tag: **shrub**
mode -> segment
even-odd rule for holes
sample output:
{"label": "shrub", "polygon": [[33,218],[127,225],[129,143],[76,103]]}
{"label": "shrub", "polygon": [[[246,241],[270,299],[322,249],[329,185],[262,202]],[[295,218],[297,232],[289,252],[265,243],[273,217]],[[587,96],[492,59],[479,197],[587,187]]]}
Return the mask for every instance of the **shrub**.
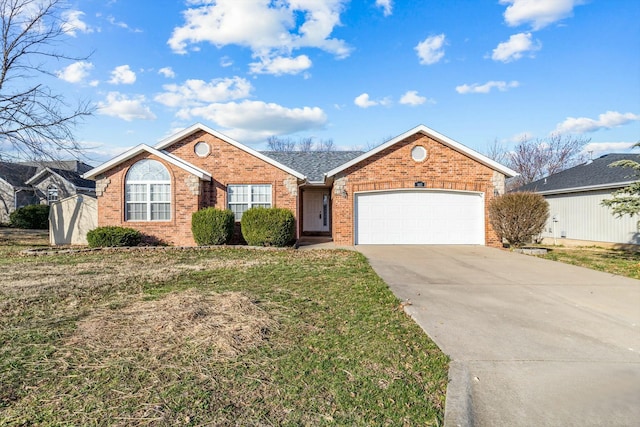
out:
{"label": "shrub", "polygon": [[504,239],[512,246],[519,247],[531,241],[532,237],[541,233],[549,215],[549,206],[544,197],[536,193],[526,192],[517,192],[515,193],[507,193],[492,200],[489,205],[489,221],[499,237]]}
{"label": "shrub", "polygon": [[143,235],[137,230],[130,228],[115,226],[104,226],[93,229],[87,233],[87,239],[89,247],[119,247],[136,246],[140,244]]}
{"label": "shrub", "polygon": [[10,223],[13,227],[25,229],[49,229],[49,224],[48,220],[49,216],[49,206],[39,204],[37,205],[31,205],[25,206],[16,210],[10,214]]}
{"label": "shrub", "polygon": [[290,244],[294,240],[295,232],[294,228],[295,220],[293,213],[289,210],[280,208],[258,208],[248,209],[242,216],[241,225],[242,235],[249,245],[256,246],[275,246],[282,247]]}
{"label": "shrub", "polygon": [[234,215],[231,210],[222,210],[211,207],[197,211],[192,214],[192,223],[191,228],[194,239],[198,245],[218,245],[228,243],[233,236],[235,220]]}

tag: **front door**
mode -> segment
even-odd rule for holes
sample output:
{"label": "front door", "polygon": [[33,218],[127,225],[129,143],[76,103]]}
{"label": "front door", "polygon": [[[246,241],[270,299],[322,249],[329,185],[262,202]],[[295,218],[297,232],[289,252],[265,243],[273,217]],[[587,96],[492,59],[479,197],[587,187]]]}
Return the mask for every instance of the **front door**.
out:
{"label": "front door", "polygon": [[308,232],[329,232],[330,228],[329,197],[329,190],[324,190],[322,191],[305,191],[304,194],[303,231]]}

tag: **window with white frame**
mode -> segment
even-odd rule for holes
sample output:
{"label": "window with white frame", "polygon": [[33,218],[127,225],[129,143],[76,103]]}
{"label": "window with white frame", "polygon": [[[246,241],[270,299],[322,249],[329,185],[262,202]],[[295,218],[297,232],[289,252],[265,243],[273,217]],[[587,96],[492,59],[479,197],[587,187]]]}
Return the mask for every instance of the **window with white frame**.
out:
{"label": "window with white frame", "polygon": [[158,161],[149,159],[145,159],[134,164],[127,173],[125,184],[126,198],[126,207],[125,212],[127,221],[163,221],[171,219],[171,189],[170,176],[168,171],[163,164]]}
{"label": "window with white frame", "polygon": [[49,204],[53,202],[58,201],[59,196],[58,195],[58,190],[57,186],[53,185],[50,185],[47,189],[47,201]]}
{"label": "window with white frame", "polygon": [[272,186],[268,184],[253,184],[249,185],[227,185],[228,203],[228,207],[234,214],[236,221],[240,221],[244,212],[253,207],[261,207],[270,208],[272,205]]}

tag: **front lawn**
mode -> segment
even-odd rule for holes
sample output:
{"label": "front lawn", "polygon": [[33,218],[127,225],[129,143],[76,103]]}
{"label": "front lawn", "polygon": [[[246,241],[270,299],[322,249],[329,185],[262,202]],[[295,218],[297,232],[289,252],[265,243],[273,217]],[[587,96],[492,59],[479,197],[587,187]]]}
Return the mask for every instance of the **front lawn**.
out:
{"label": "front lawn", "polygon": [[547,254],[541,257],[548,259],[585,267],[592,269],[637,279],[640,279],[640,251],[631,251],[608,249],[593,247],[583,247],[571,248],[553,247]]}
{"label": "front lawn", "polygon": [[359,253],[348,251],[313,251],[236,249],[190,250],[139,250],[25,257],[16,254],[23,247],[0,242],[0,425],[440,425],[442,420],[447,379],[447,359],[412,320],[403,313],[396,299]]}

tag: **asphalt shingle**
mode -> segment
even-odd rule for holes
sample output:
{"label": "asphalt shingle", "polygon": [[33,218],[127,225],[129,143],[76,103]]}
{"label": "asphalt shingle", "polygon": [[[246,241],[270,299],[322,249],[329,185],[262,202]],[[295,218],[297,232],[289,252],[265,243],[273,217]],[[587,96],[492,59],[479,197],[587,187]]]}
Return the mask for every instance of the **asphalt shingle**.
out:
{"label": "asphalt shingle", "polygon": [[325,173],[363,154],[363,151],[311,151],[307,152],[293,151],[289,152],[279,151],[263,151],[261,153],[290,168],[305,175],[310,182],[319,182],[324,180],[324,173]]}
{"label": "asphalt shingle", "polygon": [[608,154],[589,162],[570,168],[558,173],[520,187],[516,191],[532,191],[537,192],[558,191],[575,188],[592,186],[607,185],[613,186],[618,183],[630,182],[638,179],[633,169],[618,167],[608,167],[612,163],[621,160],[625,160],[640,161],[640,156],[636,153],[631,153],[627,154]]}

